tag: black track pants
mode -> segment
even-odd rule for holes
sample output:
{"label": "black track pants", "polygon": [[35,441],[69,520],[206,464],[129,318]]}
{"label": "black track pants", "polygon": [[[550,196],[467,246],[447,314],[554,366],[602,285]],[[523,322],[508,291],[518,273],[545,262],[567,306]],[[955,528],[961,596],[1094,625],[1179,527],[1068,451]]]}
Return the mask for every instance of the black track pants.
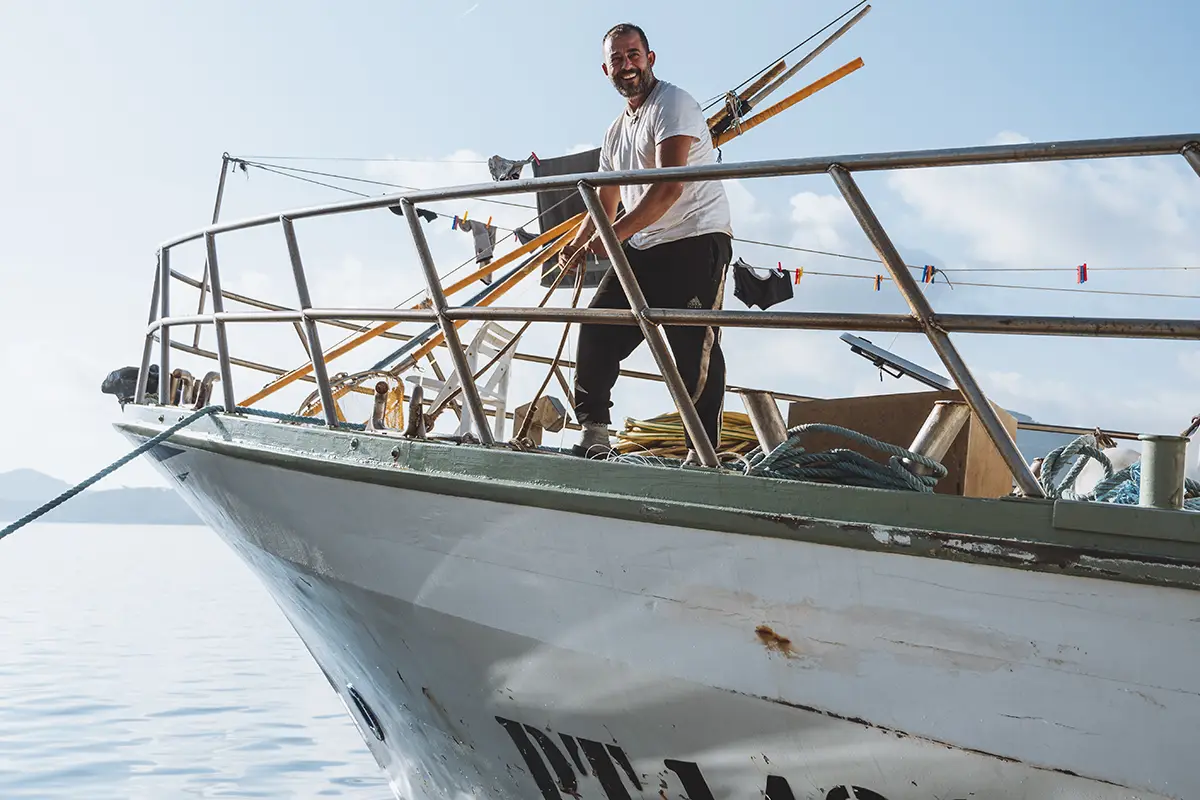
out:
{"label": "black track pants", "polygon": [[[731,239],[726,234],[714,233],[692,237],[639,250],[625,244],[623,249],[650,307],[720,309],[722,301],[726,271],[732,257]],[[644,340],[638,326],[584,324],[580,326],[575,383],[575,412],[577,421],[610,424],[611,392],[618,376],[620,365]],[[690,394],[711,443],[718,450],[725,384],[725,364],[716,327],[690,326],[665,326],[665,332],[685,387]],[[590,308],[625,309],[631,308],[618,278],[610,266],[598,287]]]}

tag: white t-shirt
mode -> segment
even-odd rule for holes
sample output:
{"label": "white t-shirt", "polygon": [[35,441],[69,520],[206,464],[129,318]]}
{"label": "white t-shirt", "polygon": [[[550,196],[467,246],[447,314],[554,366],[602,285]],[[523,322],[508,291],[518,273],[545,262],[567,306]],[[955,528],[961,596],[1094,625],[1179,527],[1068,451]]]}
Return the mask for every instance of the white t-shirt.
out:
{"label": "white t-shirt", "polygon": [[[626,108],[607,130],[600,154],[599,171],[609,171],[656,168],[656,146],[668,138],[681,134],[693,137],[687,160],[688,165],[716,163],[710,132],[700,106],[690,94],[674,85],[659,79],[642,106],[633,112]],[[717,181],[683,183],[683,194],[658,221],[630,237],[630,244],[638,250],[667,242],[708,233],[723,232],[732,236],[729,205],[722,183]],[[627,213],[634,208],[651,186],[634,184],[620,187],[622,201]]]}

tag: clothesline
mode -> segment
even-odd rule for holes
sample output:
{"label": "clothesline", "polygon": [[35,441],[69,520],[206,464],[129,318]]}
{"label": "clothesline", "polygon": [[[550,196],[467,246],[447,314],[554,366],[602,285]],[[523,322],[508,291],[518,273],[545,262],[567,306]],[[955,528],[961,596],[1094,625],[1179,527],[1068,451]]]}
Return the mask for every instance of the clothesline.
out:
{"label": "clothesline", "polygon": [[[733,241],[793,251],[876,264],[882,263],[880,259],[807,248],[735,237]],[[1078,268],[1074,266],[1068,267],[1021,267],[937,268],[938,273],[991,272],[1077,272]],[[1105,271],[1131,272],[1136,271],[1152,272],[1157,271],[1177,271],[1200,270],[1200,265],[1195,266],[1088,267],[1088,272]],[[923,269],[923,267],[907,265],[911,269]]]}
{"label": "clothesline", "polygon": [[[964,286],[1034,291],[1063,292],[1083,294],[1180,299],[1200,299],[1200,295],[1190,294],[1143,292],[1118,290],[1088,289],[989,283],[965,281],[956,279],[950,287]],[[881,283],[894,281],[889,275],[865,275],[848,273],[828,272],[801,267],[784,269],[781,264],[776,267],[765,267],[735,262],[732,266],[754,272],[774,271],[784,273],[793,284],[800,284],[803,277],[812,276],[872,281],[875,285],[875,291],[881,291]],[[923,283],[932,283],[932,280],[924,279]],[[919,269],[909,265],[910,269]],[[936,272],[943,272],[939,267]],[[955,270],[968,272],[971,270]]]}
{"label": "clothesline", "polygon": [[[233,161],[269,171],[279,170],[317,176],[411,191],[422,191],[419,187],[408,186],[395,183],[300,168],[255,161],[248,158],[234,158]],[[536,206],[491,198],[481,198],[477,201],[519,208],[536,210]],[[344,188],[315,181],[309,181],[331,188],[336,188],[351,192],[364,197],[370,196]]]}

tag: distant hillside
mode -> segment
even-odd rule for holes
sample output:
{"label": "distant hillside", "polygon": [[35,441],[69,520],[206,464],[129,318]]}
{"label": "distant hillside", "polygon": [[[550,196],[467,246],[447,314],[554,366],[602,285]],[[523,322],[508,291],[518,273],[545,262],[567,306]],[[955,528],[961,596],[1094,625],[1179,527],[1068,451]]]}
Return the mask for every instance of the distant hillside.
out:
{"label": "distant hillside", "polygon": [[[199,519],[173,490],[165,488],[121,488],[106,490],[87,490],[42,517],[39,521],[123,524],[201,524]],[[70,488],[69,483],[32,470],[20,469],[0,474],[0,520],[11,522]]]}

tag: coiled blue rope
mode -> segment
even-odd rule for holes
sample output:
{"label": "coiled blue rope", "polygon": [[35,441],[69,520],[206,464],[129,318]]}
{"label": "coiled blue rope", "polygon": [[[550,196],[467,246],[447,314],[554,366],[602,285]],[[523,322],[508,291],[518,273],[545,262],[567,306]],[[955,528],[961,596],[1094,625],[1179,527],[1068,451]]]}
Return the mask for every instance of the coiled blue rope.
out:
{"label": "coiled blue rope", "polygon": [[62,504],[95,483],[154,447],[175,433],[202,418],[224,408],[219,405],[211,405],[190,414],[142,444],[129,453],[68,490],[0,530],[0,540],[30,523]]}
{"label": "coiled blue rope", "polygon": [[[922,455],[844,427],[821,423],[808,423],[789,429],[787,439],[767,454],[758,447],[747,455],[746,475],[889,489],[908,490],[931,494],[937,481],[948,473],[941,463]],[[814,432],[834,433],[867,445],[890,456],[887,464],[882,464],[856,451],[842,448],[819,452],[807,452],[801,444],[803,437]],[[917,475],[903,465],[904,458],[931,470],[932,475]]]}
{"label": "coiled blue rope", "polygon": [[[1137,505],[1140,500],[1140,461],[1114,472],[1111,460],[1100,450],[1094,434],[1086,434],[1048,453],[1043,461],[1039,480],[1048,498],[1110,503],[1124,505]],[[1096,460],[1105,471],[1105,477],[1096,483],[1091,492],[1081,493],[1075,492],[1075,482],[1089,460]],[[1185,494],[1184,509],[1200,511],[1200,482],[1185,477]],[[1070,458],[1078,458],[1062,480],[1055,484],[1055,476]]]}

